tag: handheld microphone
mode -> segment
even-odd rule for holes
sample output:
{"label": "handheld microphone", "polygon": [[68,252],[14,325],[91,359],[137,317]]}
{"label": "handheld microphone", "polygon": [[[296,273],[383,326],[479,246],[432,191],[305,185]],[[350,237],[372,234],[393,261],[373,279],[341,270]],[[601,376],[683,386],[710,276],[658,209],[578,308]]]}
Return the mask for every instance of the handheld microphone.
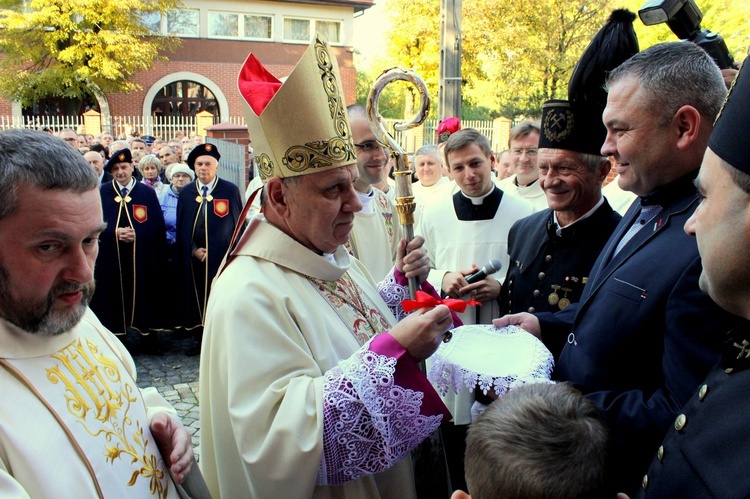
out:
{"label": "handheld microphone", "polygon": [[471,284],[480,281],[484,279],[489,275],[493,274],[501,269],[502,265],[501,261],[496,258],[488,262],[479,270],[465,277],[466,283]]}

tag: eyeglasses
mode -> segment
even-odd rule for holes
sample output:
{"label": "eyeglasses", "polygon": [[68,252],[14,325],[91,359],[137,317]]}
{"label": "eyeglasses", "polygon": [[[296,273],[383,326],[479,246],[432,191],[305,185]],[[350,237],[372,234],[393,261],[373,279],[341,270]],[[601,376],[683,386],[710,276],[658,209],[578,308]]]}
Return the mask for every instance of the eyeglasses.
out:
{"label": "eyeglasses", "polygon": [[376,141],[368,141],[360,144],[355,143],[353,144],[356,148],[360,149],[365,152],[373,152],[377,150],[380,150],[384,147]]}
{"label": "eyeglasses", "polygon": [[520,156],[523,154],[524,150],[528,156],[535,156],[539,153],[537,148],[515,148],[511,150],[511,154],[514,156]]}

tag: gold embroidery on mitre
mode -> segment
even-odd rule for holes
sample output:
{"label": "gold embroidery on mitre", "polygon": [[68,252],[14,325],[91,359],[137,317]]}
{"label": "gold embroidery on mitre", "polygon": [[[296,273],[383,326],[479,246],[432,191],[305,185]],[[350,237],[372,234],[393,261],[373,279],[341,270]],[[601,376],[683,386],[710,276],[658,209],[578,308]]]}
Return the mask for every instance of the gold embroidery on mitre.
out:
{"label": "gold embroidery on mitre", "polygon": [[552,109],[546,116],[543,126],[545,135],[550,142],[560,142],[564,140],[573,132],[575,124],[575,119],[571,109],[566,109],[562,110],[558,109]]}
{"label": "gold embroidery on mitre", "polygon": [[68,411],[88,434],[103,439],[103,454],[107,462],[123,459],[130,462],[133,471],[126,485],[134,486],[140,477],[149,480],[150,493],[166,499],[168,493],[167,476],[163,468],[164,464],[161,458],[148,450],[149,443],[138,418],[134,421],[130,413],[131,404],[139,402],[134,393],[138,388],[123,380],[117,364],[105,355],[100,353],[96,344],[88,340],[78,339],[51,356],[61,363],[46,370],[48,379],[51,383],[64,385]]}
{"label": "gold embroidery on mitre", "polygon": [[321,76],[321,80],[328,99],[329,110],[337,136],[323,141],[309,142],[303,145],[292,146],[285,152],[282,162],[290,171],[297,173],[310,169],[316,169],[330,167],[336,162],[342,163],[346,161],[356,162],[356,159],[345,109],[340,97],[336,76],[333,70],[333,65],[326,45],[316,38],[315,45],[315,51],[316,59]]}
{"label": "gold embroidery on mitre", "polygon": [[259,174],[264,182],[273,176],[274,167],[273,163],[271,159],[266,153],[263,153],[256,157],[256,160]]}

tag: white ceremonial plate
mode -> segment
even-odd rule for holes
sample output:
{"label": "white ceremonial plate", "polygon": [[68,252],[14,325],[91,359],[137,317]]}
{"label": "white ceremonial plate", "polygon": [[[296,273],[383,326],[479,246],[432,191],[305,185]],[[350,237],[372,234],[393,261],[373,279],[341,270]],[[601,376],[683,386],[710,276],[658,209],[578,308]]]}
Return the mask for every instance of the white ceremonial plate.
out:
{"label": "white ceremonial plate", "polygon": [[428,373],[428,379],[443,396],[451,389],[457,393],[463,389],[473,390],[477,386],[486,394],[491,387],[499,397],[515,386],[534,383],[545,382],[549,383],[554,363],[553,356],[540,340],[517,326],[497,327],[490,325],[465,325],[452,330],[453,335],[451,341],[442,344],[430,359],[432,364]]}

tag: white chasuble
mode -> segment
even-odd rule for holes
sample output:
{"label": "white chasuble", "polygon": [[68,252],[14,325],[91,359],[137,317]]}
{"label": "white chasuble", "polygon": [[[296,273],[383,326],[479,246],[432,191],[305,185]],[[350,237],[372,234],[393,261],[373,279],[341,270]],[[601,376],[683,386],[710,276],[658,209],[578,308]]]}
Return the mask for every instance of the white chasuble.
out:
{"label": "white chasuble", "polygon": [[[76,496],[81,487],[93,487],[100,497],[179,497],[149,429],[149,417],[143,397],[131,373],[104,337],[108,332],[99,324],[103,332],[85,322],[70,332],[53,339],[65,341],[56,345],[56,349],[37,356],[1,359],[0,370],[26,388],[26,393],[16,395],[16,416],[24,417],[21,407],[28,404],[25,411],[46,411],[53,420],[37,431],[57,433],[57,438],[49,439],[50,455],[63,454],[65,463],[61,464],[64,475],[67,466],[79,473],[82,463],[91,481],[70,489],[64,481],[55,486],[53,476],[46,476],[39,464],[49,459],[46,455],[37,455],[30,467],[39,467],[39,476],[33,479],[42,483],[49,479],[48,487],[70,497]],[[19,463],[25,450],[5,448],[6,467],[20,472],[15,478],[25,487],[23,470],[30,463]],[[55,441],[66,441],[72,446],[68,449],[55,447]],[[3,424],[14,416],[3,411]],[[19,427],[15,430],[20,434],[35,429]]]}
{"label": "white chasuble", "polygon": [[[209,303],[201,360],[201,469],[214,496],[227,497],[273,498],[406,499],[415,496],[409,450],[438,427],[441,416],[424,412],[425,400],[440,401],[425,378],[424,391],[411,390],[394,382],[404,361],[369,349],[375,341],[397,341],[384,333],[397,323],[365,268],[340,246],[329,261],[293,240],[259,215],[252,220],[234,253],[235,257],[215,281]],[[409,380],[422,375],[408,373]]]}

